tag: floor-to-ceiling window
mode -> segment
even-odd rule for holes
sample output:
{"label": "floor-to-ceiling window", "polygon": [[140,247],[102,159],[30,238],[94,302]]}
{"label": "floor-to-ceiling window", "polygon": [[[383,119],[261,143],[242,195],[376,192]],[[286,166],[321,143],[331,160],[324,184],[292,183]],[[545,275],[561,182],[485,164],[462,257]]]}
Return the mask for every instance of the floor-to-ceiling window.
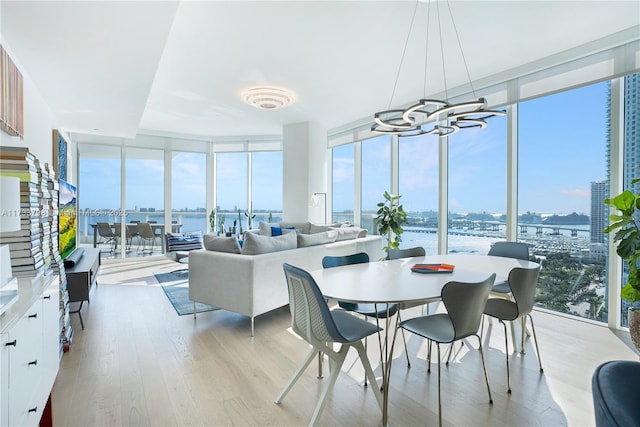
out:
{"label": "floor-to-ceiling window", "polygon": [[217,198],[216,203],[216,210],[218,215],[223,218],[224,227],[227,234],[237,234],[246,229],[246,218],[244,213],[247,209],[248,179],[248,153],[242,152],[234,152],[230,153],[216,153],[216,194]]}
{"label": "floor-to-ceiling window", "polygon": [[283,157],[281,151],[274,151],[270,152],[255,152],[251,153],[251,202],[250,213],[253,217],[252,222],[252,228],[257,228],[260,221],[267,222],[278,222],[282,221],[283,188]]}
{"label": "floor-to-ceiling window", "polygon": [[355,168],[355,144],[348,144],[336,147],[332,151],[332,168],[333,172],[332,181],[332,194],[333,200],[332,204],[333,208],[332,219],[333,223],[346,221],[353,222],[354,216]]}
{"label": "floor-to-ceiling window", "polygon": [[374,230],[375,225],[374,220],[377,215],[377,204],[384,201],[384,193],[391,191],[390,185],[391,175],[391,138],[387,135],[383,135],[374,138],[362,141],[362,162],[361,207],[361,219],[360,226],[367,229],[369,233],[377,234],[377,230]]}
{"label": "floor-to-ceiling window", "polygon": [[600,232],[606,224],[606,217],[597,222],[591,222],[591,207],[603,204],[602,187],[607,180],[607,132],[608,108],[607,99],[608,83],[604,82],[520,103],[518,109],[518,208],[520,212],[518,227],[518,240],[529,243],[531,254],[541,261],[542,267],[536,299],[538,306],[561,312],[601,321],[607,321],[605,260],[604,239]]}
{"label": "floor-to-ceiling window", "polygon": [[[112,225],[121,221],[122,217],[121,202],[121,148],[117,146],[85,144],[79,146],[78,198],[78,238],[80,245],[98,247],[102,249],[103,258],[120,256],[121,248],[120,240],[113,237],[114,230]],[[107,228],[97,226],[98,222],[108,224]]]}
{"label": "floor-to-ceiling window", "polygon": [[[96,246],[103,246],[105,258],[116,258],[144,256],[163,253],[162,233],[170,231],[187,233],[206,232],[211,212],[216,205],[219,220],[224,217],[225,232],[233,229],[235,220],[236,235],[250,227],[256,228],[259,221],[281,221],[283,200],[283,157],[282,150],[247,152],[223,152],[207,155],[208,145],[201,145],[199,151],[179,151],[174,148],[158,149],[87,143],[79,143],[78,172],[84,198],[80,198],[79,244],[93,245],[95,229]],[[124,238],[117,237],[118,246],[113,248],[103,244],[96,223],[108,222],[115,234],[123,233]],[[138,222],[149,222],[157,235],[156,239],[144,240],[134,228]],[[213,158],[217,159],[212,164],[213,181],[207,182],[208,161]],[[151,146],[154,141],[147,138],[142,142]],[[123,254],[121,240],[126,241]],[[208,199],[215,202],[207,208]],[[165,209],[170,209],[170,215],[165,216]],[[170,187],[165,188],[165,182],[170,182]],[[211,231],[218,232],[220,228],[216,227]],[[123,200],[125,208],[120,208]]]}
{"label": "floor-to-ceiling window", "polygon": [[400,248],[406,248],[420,246],[424,247],[427,255],[437,254],[438,248],[437,240],[438,224],[438,151],[438,137],[431,135],[423,135],[418,137],[400,138],[399,143],[399,192],[404,209],[407,214],[408,223],[404,228]]}
{"label": "floor-to-ceiling window", "polygon": [[[127,214],[123,220],[125,224],[123,236],[125,235],[128,242],[127,256],[136,256],[146,254],[158,254],[163,252],[163,237],[165,229],[164,202],[164,150],[133,148],[125,148],[125,206]],[[133,226],[127,227],[126,224],[132,225],[137,222],[150,224],[154,236],[140,232]]]}
{"label": "floor-to-ceiling window", "polygon": [[[623,84],[624,107],[623,116],[624,127],[623,132],[623,188],[632,190],[636,194],[640,192],[640,182],[632,186],[631,181],[640,177],[640,73],[636,73],[625,77]],[[622,326],[628,326],[628,308],[631,306],[640,306],[640,303],[630,303],[626,300],[621,300],[621,311],[620,316]],[[623,277],[623,282],[619,285],[624,286],[627,280],[627,273],[626,268]]]}
{"label": "floor-to-ceiling window", "polygon": [[206,153],[172,152],[171,161],[171,214],[172,224],[171,229],[175,232],[189,233],[194,232],[205,233],[208,219],[206,208]]}
{"label": "floor-to-ceiling window", "polygon": [[462,129],[448,138],[449,169],[448,180],[448,204],[449,208],[448,229],[448,252],[460,252],[486,254],[493,242],[505,239],[506,235],[506,117],[495,117],[488,119],[488,125],[485,129],[477,128]]}

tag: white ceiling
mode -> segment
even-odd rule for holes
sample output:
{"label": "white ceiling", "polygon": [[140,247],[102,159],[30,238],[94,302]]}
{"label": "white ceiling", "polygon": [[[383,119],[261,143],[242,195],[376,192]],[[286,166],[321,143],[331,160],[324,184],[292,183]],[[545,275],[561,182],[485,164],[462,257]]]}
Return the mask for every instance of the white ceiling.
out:
{"label": "white ceiling", "polygon": [[[0,1],[0,39],[52,109],[62,129],[75,133],[131,137],[146,132],[214,137],[281,134],[283,125],[313,120],[329,130],[370,116],[376,111],[410,103],[426,95],[442,92],[446,85],[448,89],[469,83],[445,2],[431,5],[430,43],[425,43],[427,2],[420,2],[402,66],[400,65],[416,1],[254,1]],[[476,81],[515,69],[625,30],[640,28],[640,2],[636,0],[614,1],[512,1],[450,0],[450,6],[471,77]],[[264,111],[244,104],[240,95],[245,88],[270,84],[292,90],[297,101],[287,109]],[[444,72],[435,19],[439,5],[445,51]],[[429,52],[425,90],[425,48]],[[391,95],[399,67],[399,78],[393,99]]]}

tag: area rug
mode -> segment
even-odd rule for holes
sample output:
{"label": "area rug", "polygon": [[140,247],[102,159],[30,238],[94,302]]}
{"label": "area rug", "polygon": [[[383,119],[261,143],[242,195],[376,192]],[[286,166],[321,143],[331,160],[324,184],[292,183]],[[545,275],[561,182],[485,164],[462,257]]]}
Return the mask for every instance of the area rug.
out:
{"label": "area rug", "polygon": [[[154,275],[161,286],[164,292],[176,311],[178,315],[186,315],[194,313],[194,303],[189,299],[188,292],[188,269],[183,269],[170,272],[154,273]],[[196,302],[195,307],[197,313],[216,310],[218,308]]]}

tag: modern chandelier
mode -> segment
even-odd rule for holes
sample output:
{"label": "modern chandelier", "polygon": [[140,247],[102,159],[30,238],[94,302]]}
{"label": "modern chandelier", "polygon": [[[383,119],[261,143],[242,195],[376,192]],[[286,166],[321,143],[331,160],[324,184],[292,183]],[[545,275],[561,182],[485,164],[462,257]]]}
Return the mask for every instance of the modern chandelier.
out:
{"label": "modern chandelier", "polygon": [[[372,133],[383,134],[395,134],[401,137],[410,137],[429,134],[443,136],[450,135],[462,129],[487,127],[486,119],[495,116],[503,116],[507,114],[503,111],[497,110],[487,110],[487,100],[481,97],[473,101],[457,103],[452,103],[446,100],[429,99],[424,96],[417,103],[405,109],[390,109],[374,113],[374,123],[371,128]],[[449,4],[449,0],[445,0],[448,8],[456,38],[458,44],[473,97],[476,98],[475,92],[457,30]],[[440,46],[442,63],[445,97],[448,97],[444,51],[441,34],[442,30],[439,4],[440,2],[436,0],[438,28],[440,35]],[[415,18],[419,1],[416,1],[408,33],[389,105],[391,106]],[[429,0],[427,7],[426,42],[425,53],[425,81],[424,91],[426,95],[427,58],[429,43],[429,32],[431,0]]]}

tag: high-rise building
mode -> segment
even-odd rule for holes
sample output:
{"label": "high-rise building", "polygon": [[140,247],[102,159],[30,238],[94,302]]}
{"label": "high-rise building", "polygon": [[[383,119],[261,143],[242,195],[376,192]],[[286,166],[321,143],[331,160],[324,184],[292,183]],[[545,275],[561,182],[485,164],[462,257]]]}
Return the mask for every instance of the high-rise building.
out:
{"label": "high-rise building", "polygon": [[605,235],[602,230],[608,225],[608,210],[603,201],[607,198],[608,189],[608,185],[607,181],[599,181],[595,182],[591,182],[591,200],[590,223],[590,239],[591,243],[605,243]]}
{"label": "high-rise building", "polygon": [[636,178],[640,178],[640,73],[629,75],[624,78],[625,85],[624,94],[624,187],[636,192],[640,191],[640,184],[636,184],[632,190],[630,187],[631,181]]}

